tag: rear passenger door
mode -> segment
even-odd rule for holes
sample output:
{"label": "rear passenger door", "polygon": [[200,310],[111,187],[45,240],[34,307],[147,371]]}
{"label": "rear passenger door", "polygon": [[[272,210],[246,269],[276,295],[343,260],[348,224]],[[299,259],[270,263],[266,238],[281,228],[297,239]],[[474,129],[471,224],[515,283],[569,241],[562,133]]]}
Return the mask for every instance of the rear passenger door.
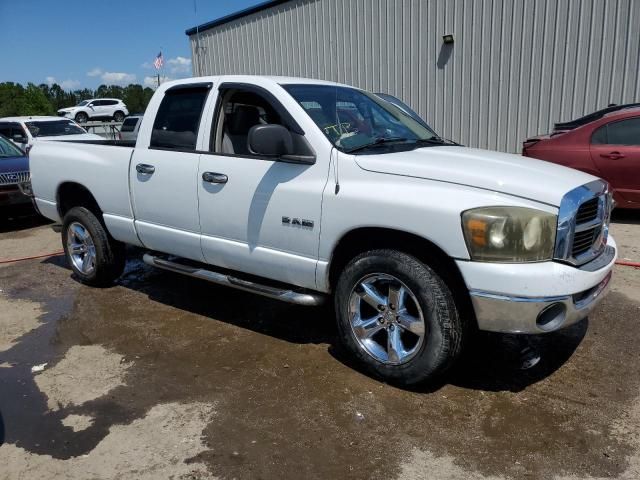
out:
{"label": "rear passenger door", "polygon": [[620,199],[626,202],[640,203],[640,117],[634,117],[608,123],[594,131],[591,140],[590,151],[592,159],[598,168],[603,178],[610,182]]}
{"label": "rear passenger door", "polygon": [[[200,230],[198,208],[198,167],[200,155],[197,150],[199,123],[212,86],[210,82],[179,85],[168,89],[161,100],[151,131],[144,130],[139,138],[130,166],[130,178],[136,228],[141,241],[147,248],[203,262],[200,244]],[[155,111],[151,105],[148,111]]]}

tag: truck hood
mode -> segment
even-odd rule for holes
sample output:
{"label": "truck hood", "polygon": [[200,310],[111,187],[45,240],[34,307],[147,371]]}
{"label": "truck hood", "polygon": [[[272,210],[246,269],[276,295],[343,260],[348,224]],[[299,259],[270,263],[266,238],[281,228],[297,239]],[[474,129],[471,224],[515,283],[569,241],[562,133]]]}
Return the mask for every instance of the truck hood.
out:
{"label": "truck hood", "polygon": [[29,164],[28,157],[24,156],[20,156],[16,157],[0,157],[0,174],[7,174],[19,172],[24,172],[29,170]]}
{"label": "truck hood", "polygon": [[567,192],[596,178],[582,172],[547,162],[517,155],[457,146],[436,146],[401,152],[378,155],[357,155],[355,161],[361,168],[368,171],[427,179],[470,186],[516,196],[559,207],[562,198]]}

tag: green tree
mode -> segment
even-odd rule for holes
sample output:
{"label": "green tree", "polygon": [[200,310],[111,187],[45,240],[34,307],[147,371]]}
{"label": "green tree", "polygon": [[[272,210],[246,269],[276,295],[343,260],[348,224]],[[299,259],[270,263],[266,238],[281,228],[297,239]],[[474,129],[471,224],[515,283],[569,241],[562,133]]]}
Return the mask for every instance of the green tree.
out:
{"label": "green tree", "polygon": [[139,113],[144,112],[154,92],[151,88],[142,86],[138,84],[131,84],[125,87],[114,85],[100,85],[95,91],[87,88],[71,91],[64,91],[60,85],[55,83],[50,85],[46,84],[35,85],[30,83],[25,87],[19,84],[11,82],[0,83],[0,117],[9,116],[36,115],[53,115],[61,108],[77,105],[80,101],[91,98],[113,97],[122,99],[131,113]]}
{"label": "green tree", "polygon": [[0,83],[0,117],[21,115],[22,113],[24,101],[24,88],[19,84],[11,82]]}
{"label": "green tree", "polygon": [[53,107],[45,95],[40,88],[30,82],[24,92],[24,100],[22,112],[23,115],[50,115],[54,113]]}

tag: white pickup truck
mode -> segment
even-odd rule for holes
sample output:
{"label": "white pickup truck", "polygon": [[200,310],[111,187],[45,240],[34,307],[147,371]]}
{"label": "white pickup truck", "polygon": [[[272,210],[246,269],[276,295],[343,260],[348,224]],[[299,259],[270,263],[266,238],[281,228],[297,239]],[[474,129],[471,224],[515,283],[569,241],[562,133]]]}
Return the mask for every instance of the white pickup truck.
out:
{"label": "white pickup truck", "polygon": [[426,125],[380,97],[349,86],[309,79],[251,76],[219,76],[167,82],[157,89],[145,114],[136,143],[105,141],[50,142],[35,147],[31,154],[32,186],[37,207],[44,216],[61,223],[64,249],[76,277],[89,285],[111,284],[124,270],[126,243],[147,249],[143,260],[153,266],[292,303],[313,306],[333,297],[341,341],[362,367],[386,381],[408,385],[435,377],[452,365],[475,330],[530,334],[554,331],[585,318],[602,297],[610,281],[617,250],[607,231],[612,203],[606,182],[578,171],[516,155],[466,148],[441,139]]}

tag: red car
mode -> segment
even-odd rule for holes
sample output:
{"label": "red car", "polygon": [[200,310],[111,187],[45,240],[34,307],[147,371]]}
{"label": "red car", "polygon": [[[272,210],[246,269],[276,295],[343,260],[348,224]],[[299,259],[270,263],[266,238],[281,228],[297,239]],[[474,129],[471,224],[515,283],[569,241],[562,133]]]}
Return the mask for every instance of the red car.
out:
{"label": "red car", "polygon": [[548,161],[583,171],[605,179],[610,183],[618,208],[640,208],[640,104],[612,106],[570,122],[556,124],[552,134],[528,138],[523,144],[523,155]]}

